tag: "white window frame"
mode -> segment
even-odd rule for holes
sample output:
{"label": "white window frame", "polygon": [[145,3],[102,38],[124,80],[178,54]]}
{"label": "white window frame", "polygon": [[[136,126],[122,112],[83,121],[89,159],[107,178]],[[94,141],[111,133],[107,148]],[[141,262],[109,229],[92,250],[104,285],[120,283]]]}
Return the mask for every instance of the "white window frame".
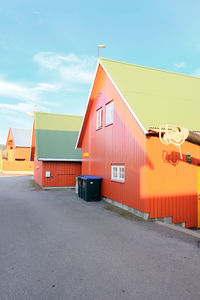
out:
{"label": "white window frame", "polygon": [[103,108],[102,107],[100,108],[96,111],[96,130],[101,129],[103,124]]}
{"label": "white window frame", "polygon": [[111,180],[114,181],[121,182],[125,182],[125,166],[123,165],[111,165]]}
{"label": "white window frame", "polygon": [[113,124],[114,116],[114,104],[112,100],[111,102],[107,103],[106,106],[106,118],[105,125],[107,126]]}

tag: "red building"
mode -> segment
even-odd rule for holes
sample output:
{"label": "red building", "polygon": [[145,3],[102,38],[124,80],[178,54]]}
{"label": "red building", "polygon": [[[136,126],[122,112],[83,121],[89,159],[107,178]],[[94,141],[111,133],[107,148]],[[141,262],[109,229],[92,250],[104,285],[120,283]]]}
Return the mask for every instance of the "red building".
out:
{"label": "red building", "polygon": [[[109,202],[131,211],[145,218],[164,218],[175,223],[180,223],[188,227],[200,227],[200,201],[197,197],[200,193],[199,182],[199,174],[200,150],[198,146],[186,141],[181,147],[183,159],[181,159],[179,149],[173,145],[164,145],[160,142],[159,137],[152,133],[152,128],[158,128],[163,124],[173,124],[187,128],[194,131],[200,130],[199,112],[200,106],[200,79],[194,77],[157,70],[101,58],[99,60],[84,119],[78,138],[77,147],[82,149],[83,160],[82,165],[82,174],[95,175],[103,178],[102,187],[102,196]],[[191,153],[192,161],[187,161],[188,153]]]}
{"label": "red building", "polygon": [[76,143],[82,120],[82,117],[76,116],[35,112],[34,115],[34,120],[32,138],[31,155],[31,159],[34,160],[34,179],[41,187],[73,187],[76,183],[76,176],[81,174],[81,168],[82,154],[81,150],[75,148]]}

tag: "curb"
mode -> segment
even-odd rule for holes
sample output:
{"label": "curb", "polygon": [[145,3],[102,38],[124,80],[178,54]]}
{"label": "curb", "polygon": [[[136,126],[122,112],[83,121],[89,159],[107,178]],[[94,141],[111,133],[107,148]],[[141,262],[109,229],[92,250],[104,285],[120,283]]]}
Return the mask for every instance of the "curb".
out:
{"label": "curb", "polygon": [[200,241],[200,231],[196,232],[198,231],[195,231],[185,228],[177,226],[178,225],[164,223],[162,222],[157,221],[154,223],[156,223],[163,226],[176,231],[184,233],[191,236],[199,239]]}

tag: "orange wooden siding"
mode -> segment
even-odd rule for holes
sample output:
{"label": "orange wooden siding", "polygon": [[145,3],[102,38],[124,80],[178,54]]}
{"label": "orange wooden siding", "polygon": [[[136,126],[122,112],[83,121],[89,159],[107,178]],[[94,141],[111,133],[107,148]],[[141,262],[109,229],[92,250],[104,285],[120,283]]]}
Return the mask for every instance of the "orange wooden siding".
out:
{"label": "orange wooden siding", "polygon": [[33,123],[32,137],[31,144],[31,152],[30,156],[31,154],[30,160],[33,161],[34,161],[34,160],[36,153],[36,148],[35,133],[35,120]]}
{"label": "orange wooden siding", "polygon": [[13,149],[14,146],[13,139],[11,131],[11,129],[9,129],[9,131],[6,143],[6,150]]}
{"label": "orange wooden siding", "polygon": [[2,163],[2,171],[5,172],[33,172],[34,167],[34,163],[33,162],[25,161],[7,161],[3,160]]}
{"label": "orange wooden siding", "polygon": [[11,150],[8,149],[8,160],[3,159],[2,162],[2,171],[5,172],[33,172],[34,168],[34,163],[32,162],[30,162],[30,148],[15,148]]}
{"label": "orange wooden siding", "polygon": [[[39,161],[39,162],[35,159],[34,175],[34,179],[43,187],[56,187],[75,186],[76,182],[76,176],[80,175],[81,173],[81,163],[79,162],[43,162]],[[51,176],[50,178],[46,178],[46,172],[49,171]]]}
{"label": "orange wooden siding", "polygon": [[[140,172],[146,163],[146,155],[145,150],[146,138],[138,124],[134,119],[127,107],[110,81],[101,67],[100,67],[98,71],[94,86],[92,91],[91,98],[92,106],[89,107],[89,114],[85,117],[90,119],[84,127],[84,133],[82,143],[83,162],[82,163],[82,174],[86,174],[99,176],[103,178],[102,187],[102,195],[111,199],[142,211],[146,211],[145,204],[145,199],[140,196]],[[125,164],[125,182],[122,183],[111,181],[111,163],[121,164]],[[114,99],[114,121],[113,125],[105,126],[105,104]],[[101,107],[103,108],[103,128],[96,131],[96,110]],[[88,153],[88,157],[84,157],[84,153]],[[147,158],[147,162],[150,163]]]}
{"label": "orange wooden siding", "polygon": [[[151,158],[152,168],[144,167],[141,173],[141,197],[146,199],[146,206],[151,218],[169,217],[173,217],[173,223],[180,223],[185,222],[187,227],[197,227],[197,205],[198,197],[197,180],[198,165],[200,162],[200,153],[199,146],[186,142],[181,147],[183,155],[183,160],[180,159],[180,153],[178,148],[172,145],[170,146],[163,145],[157,137],[147,138],[147,153]],[[186,162],[186,155],[188,152],[192,153],[193,161],[191,163]]]}
{"label": "orange wooden siding", "polygon": [[0,150],[0,171],[2,171],[2,150]]}
{"label": "orange wooden siding", "polygon": [[19,160],[17,159],[21,160],[30,161],[30,148],[24,147],[16,147],[18,148],[14,148],[13,151],[13,160],[12,158],[13,162],[15,160]]}

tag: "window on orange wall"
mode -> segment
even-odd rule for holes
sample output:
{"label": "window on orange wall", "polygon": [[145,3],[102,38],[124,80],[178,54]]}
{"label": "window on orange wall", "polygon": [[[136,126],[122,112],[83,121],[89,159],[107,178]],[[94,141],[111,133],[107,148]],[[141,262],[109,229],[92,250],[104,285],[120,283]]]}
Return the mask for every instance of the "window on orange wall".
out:
{"label": "window on orange wall", "polygon": [[105,124],[106,126],[112,124],[113,124],[114,114],[114,105],[113,100],[111,103],[110,101],[107,105],[106,103],[106,120]]}
{"label": "window on orange wall", "polygon": [[111,180],[119,182],[125,182],[125,166],[123,165],[111,165]]}
{"label": "window on orange wall", "polygon": [[96,111],[96,129],[101,129],[102,127],[103,112],[103,108],[102,107],[100,108]]}

